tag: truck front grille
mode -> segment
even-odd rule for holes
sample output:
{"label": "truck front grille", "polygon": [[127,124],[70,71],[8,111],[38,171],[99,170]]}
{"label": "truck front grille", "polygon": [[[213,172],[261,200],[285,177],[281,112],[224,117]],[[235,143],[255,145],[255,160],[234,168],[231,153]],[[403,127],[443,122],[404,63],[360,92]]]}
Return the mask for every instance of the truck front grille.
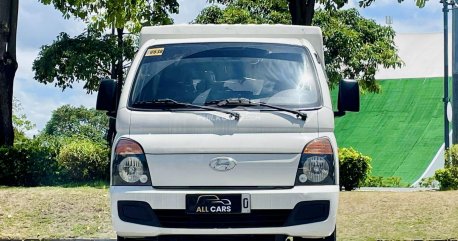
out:
{"label": "truck front grille", "polygon": [[287,219],[291,211],[292,210],[252,210],[250,214],[220,214],[216,215],[206,214],[186,214],[184,210],[154,210],[162,227],[167,228],[245,228],[268,227],[276,227],[283,226]]}

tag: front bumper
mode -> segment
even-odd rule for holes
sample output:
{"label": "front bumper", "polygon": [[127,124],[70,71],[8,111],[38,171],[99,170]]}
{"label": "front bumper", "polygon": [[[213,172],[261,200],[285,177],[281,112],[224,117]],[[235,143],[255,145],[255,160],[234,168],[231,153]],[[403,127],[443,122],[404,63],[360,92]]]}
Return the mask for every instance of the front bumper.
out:
{"label": "front bumper", "polygon": [[[114,186],[110,188],[113,226],[118,235],[124,237],[148,237],[166,235],[279,235],[298,236],[312,238],[329,236],[335,230],[338,201],[339,187],[335,185],[333,186],[298,186],[290,189],[258,190],[173,190],[155,189],[151,187],[124,187]],[[321,221],[298,225],[282,225],[265,227],[261,227],[214,228],[165,228],[157,222],[152,222],[148,224],[138,224],[121,220],[118,210],[118,201],[139,201],[149,205],[150,208],[159,212],[166,210],[175,210],[177,211],[185,209],[185,198],[186,194],[250,194],[251,200],[251,209],[253,214],[261,212],[288,210],[292,211],[299,203],[312,203],[316,201],[329,203],[329,213],[327,217]]]}

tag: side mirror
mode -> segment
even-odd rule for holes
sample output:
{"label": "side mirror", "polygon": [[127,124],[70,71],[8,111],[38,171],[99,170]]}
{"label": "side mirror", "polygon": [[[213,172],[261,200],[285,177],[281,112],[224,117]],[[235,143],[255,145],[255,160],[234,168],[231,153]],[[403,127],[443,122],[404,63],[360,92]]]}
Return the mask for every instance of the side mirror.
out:
{"label": "side mirror", "polygon": [[116,105],[116,89],[117,83],[115,80],[111,79],[106,79],[101,81],[98,92],[96,107],[97,110],[101,110],[109,112],[111,112],[115,111]]}
{"label": "side mirror", "polygon": [[359,86],[358,81],[354,80],[345,79],[340,81],[339,86],[338,100],[338,104],[337,108],[338,110],[335,114],[335,116],[344,116],[346,111],[355,112],[359,112],[360,108],[360,103]]}

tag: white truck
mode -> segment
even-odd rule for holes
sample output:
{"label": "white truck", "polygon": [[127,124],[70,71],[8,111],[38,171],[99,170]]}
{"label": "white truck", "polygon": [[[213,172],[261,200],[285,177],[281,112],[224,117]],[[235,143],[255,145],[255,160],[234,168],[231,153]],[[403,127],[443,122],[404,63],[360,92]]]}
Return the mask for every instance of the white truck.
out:
{"label": "white truck", "polygon": [[248,236],[253,240],[270,237],[280,240],[336,239],[336,219],[339,195],[339,177],[337,148],[334,132],[334,114],[359,110],[359,90],[357,82],[344,80],[340,82],[338,112],[333,111],[324,65],[324,54],[321,30],[315,27],[276,25],[177,25],[171,26],[144,27],[141,33],[139,50],[132,63],[119,100],[116,96],[116,82],[112,80],[101,81],[96,108],[116,114],[116,135],[113,142],[111,162],[111,184],[110,188],[113,225],[119,240],[141,239],[156,240],[179,240],[183,237],[214,240],[223,240],[227,235]]}

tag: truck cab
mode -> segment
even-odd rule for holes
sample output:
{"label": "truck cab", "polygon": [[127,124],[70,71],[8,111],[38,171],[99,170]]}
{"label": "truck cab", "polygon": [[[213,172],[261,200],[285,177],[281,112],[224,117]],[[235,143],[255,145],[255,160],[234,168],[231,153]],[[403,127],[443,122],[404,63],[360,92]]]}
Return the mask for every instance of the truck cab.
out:
{"label": "truck cab", "polygon": [[[175,236],[271,235],[281,241],[294,236],[294,240],[313,239],[335,240],[336,221],[339,193],[338,151],[334,133],[334,113],[325,71],[324,52],[321,30],[315,27],[276,25],[174,25],[146,27],[141,31],[139,51],[133,61],[118,100],[115,95],[117,86],[114,80],[101,81],[96,108],[116,114],[116,135],[113,142],[111,161],[111,184],[110,188],[113,225],[119,240],[132,239],[168,240]],[[341,81],[340,86],[338,113],[359,110],[359,89],[356,81]]]}

